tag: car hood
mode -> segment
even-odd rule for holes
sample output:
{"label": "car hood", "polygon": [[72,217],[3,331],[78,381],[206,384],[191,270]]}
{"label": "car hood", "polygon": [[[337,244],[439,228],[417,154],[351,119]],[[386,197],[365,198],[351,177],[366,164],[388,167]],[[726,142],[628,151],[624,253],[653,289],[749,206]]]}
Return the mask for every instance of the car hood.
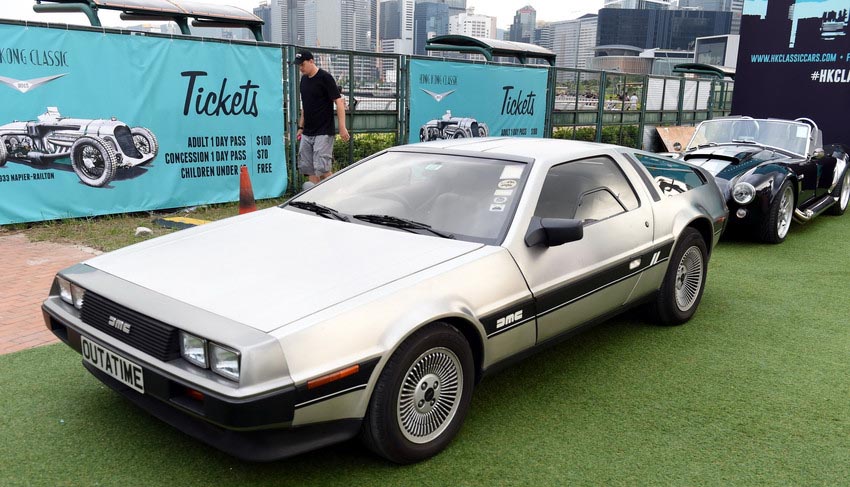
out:
{"label": "car hood", "polygon": [[[776,161],[775,153],[771,150],[761,146],[748,144],[749,145],[726,145],[702,148],[686,153],[684,158],[687,162],[701,167],[711,173],[716,178],[730,181],[742,175],[763,163]],[[765,156],[766,151],[769,155]]]}
{"label": "car hood", "polygon": [[282,208],[273,208],[181,231],[90,259],[85,264],[140,286],[267,332],[391,282],[480,248],[483,244],[420,235],[392,229],[338,221]]}

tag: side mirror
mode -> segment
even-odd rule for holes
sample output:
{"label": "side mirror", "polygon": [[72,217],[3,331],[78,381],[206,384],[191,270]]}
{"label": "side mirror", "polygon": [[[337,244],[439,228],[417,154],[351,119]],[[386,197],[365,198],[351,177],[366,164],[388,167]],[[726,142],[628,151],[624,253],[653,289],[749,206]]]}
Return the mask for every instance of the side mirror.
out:
{"label": "side mirror", "polygon": [[823,148],[817,148],[813,150],[812,159],[821,159],[825,157],[825,152]]}
{"label": "side mirror", "polygon": [[583,225],[581,220],[570,219],[548,218],[533,217],[527,233],[525,237],[525,242],[528,247],[541,246],[552,247],[579,240],[583,238]]}
{"label": "side mirror", "polygon": [[677,141],[678,142],[674,142],[673,146],[673,150],[676,152],[680,152],[682,149],[682,145],[681,143]]}

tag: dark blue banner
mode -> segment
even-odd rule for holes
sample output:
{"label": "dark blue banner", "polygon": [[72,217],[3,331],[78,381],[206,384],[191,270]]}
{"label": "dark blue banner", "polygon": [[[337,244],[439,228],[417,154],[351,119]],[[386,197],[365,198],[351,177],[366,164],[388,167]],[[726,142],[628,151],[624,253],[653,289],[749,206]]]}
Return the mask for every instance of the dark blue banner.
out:
{"label": "dark blue banner", "polygon": [[739,115],[793,119],[803,117],[813,119],[824,132],[824,143],[850,143],[850,127],[846,122],[846,110],[850,105],[850,30],[848,26],[849,0],[746,0],[741,27],[741,38],[733,99],[732,114]]}

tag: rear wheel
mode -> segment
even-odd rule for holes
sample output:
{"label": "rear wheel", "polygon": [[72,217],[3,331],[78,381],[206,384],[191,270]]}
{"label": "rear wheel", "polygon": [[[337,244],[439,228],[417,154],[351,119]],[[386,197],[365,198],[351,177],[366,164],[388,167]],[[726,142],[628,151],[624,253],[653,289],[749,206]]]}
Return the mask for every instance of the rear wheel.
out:
{"label": "rear wheel", "polygon": [[759,231],[759,237],[763,242],[777,244],[784,241],[790,228],[792,217],[794,210],[794,194],[790,181],[785,181],[780,188],[769,208],[767,216],[762,222]]}
{"label": "rear wheel", "polygon": [[834,194],[838,197],[838,201],[828,209],[829,214],[839,216],[844,214],[850,201],[850,167],[844,170],[844,174],[840,183]]}
{"label": "rear wheel", "polygon": [[474,380],[472,351],[463,334],[451,325],[439,321],[418,331],[402,343],[392,356],[382,372],[371,398],[361,432],[361,438],[366,446],[374,452],[393,462],[404,464],[420,461],[437,454],[449,444],[460,428],[470,403]]}
{"label": "rear wheel", "polygon": [[6,163],[8,157],[8,153],[5,140],[1,138],[0,139],[0,167],[3,167]]}
{"label": "rear wheel", "polygon": [[117,157],[112,147],[103,140],[97,137],[83,136],[76,140],[71,148],[71,161],[74,171],[84,184],[98,188],[106,185],[114,178],[117,164]]}
{"label": "rear wheel", "polygon": [[688,227],[682,233],[671,257],[667,271],[653,307],[655,317],[661,325],[671,326],[683,324],[693,316],[701,300],[707,275],[707,246],[700,233],[693,228]]}

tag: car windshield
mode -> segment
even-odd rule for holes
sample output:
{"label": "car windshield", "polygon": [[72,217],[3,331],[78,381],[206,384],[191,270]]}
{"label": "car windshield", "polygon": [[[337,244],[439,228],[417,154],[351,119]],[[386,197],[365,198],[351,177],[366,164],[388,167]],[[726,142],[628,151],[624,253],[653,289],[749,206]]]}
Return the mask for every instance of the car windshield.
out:
{"label": "car windshield", "polygon": [[688,145],[688,150],[711,144],[738,143],[752,143],[782,149],[796,154],[805,155],[811,131],[811,127],[805,123],[779,120],[760,120],[743,118],[745,119],[722,119],[706,121],[700,124]]}
{"label": "car windshield", "polygon": [[[376,224],[427,234],[497,245],[502,241],[512,217],[530,165],[519,162],[441,154],[401,152],[387,152],[352,167],[293,199],[289,205],[299,205],[300,210],[310,211],[309,204],[317,204],[333,210],[353,223]],[[329,216],[326,210],[313,208],[315,212]],[[398,219],[408,220],[415,225],[400,223]],[[429,226],[430,230],[421,228],[420,223]],[[378,218],[386,215],[393,218]]]}

